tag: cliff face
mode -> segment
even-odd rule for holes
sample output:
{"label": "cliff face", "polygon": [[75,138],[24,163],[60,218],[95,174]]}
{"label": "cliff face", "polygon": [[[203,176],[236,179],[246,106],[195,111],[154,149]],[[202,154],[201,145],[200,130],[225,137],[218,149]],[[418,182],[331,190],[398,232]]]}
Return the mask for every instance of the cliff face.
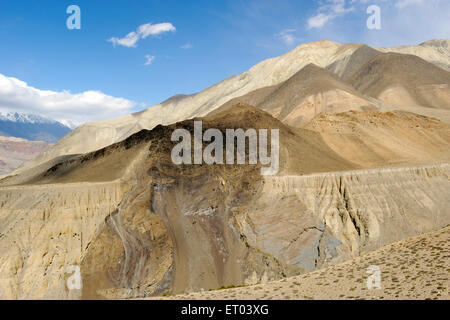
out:
{"label": "cliff face", "polygon": [[270,177],[265,180],[264,187],[261,194],[248,214],[240,216],[239,223],[250,245],[274,256],[285,264],[303,268],[310,271],[328,264],[332,264],[413,235],[419,234],[444,227],[450,223],[450,193],[448,192],[450,184],[450,166],[446,164],[424,167],[370,170],[300,176]]}
{"label": "cliff face", "polygon": [[[441,228],[450,223],[449,203],[450,165],[300,176],[272,177],[256,182],[252,171],[205,173],[202,169],[174,180],[165,168],[153,167],[144,182],[132,187],[119,182],[60,186],[7,187],[0,190],[1,298],[113,298],[142,297],[165,293],[179,293],[215,289],[225,286],[264,282],[302,273],[340,262],[406,237]],[[80,265],[84,289],[69,291],[66,286],[69,265]]]}
{"label": "cliff face", "polygon": [[124,191],[119,183],[106,183],[102,184],[82,183],[84,184],[10,187],[0,189],[0,297],[6,299],[26,299],[43,298],[47,299],[68,298],[79,298],[81,293],[76,290],[70,293],[66,286],[66,267],[73,265],[79,265],[103,222],[118,206],[123,197]]}
{"label": "cliff face", "polygon": [[[215,289],[226,286],[258,283],[303,273],[345,260],[381,246],[406,237],[444,227],[450,223],[450,164],[419,167],[314,173],[320,171],[333,171],[352,166],[316,139],[314,145],[305,143],[304,131],[295,132],[261,111],[243,106],[215,119],[204,119],[204,128],[280,128],[280,176],[262,178],[259,165],[174,165],[169,157],[174,144],[170,139],[172,130],[178,127],[193,131],[193,121],[187,121],[168,127],[160,126],[151,131],[143,131],[120,143],[90,154],[66,160],[27,180],[20,176],[5,182],[21,181],[21,185],[0,186],[0,298],[61,298],[65,299],[130,298]],[[68,268],[75,265],[81,269],[82,290],[68,290],[66,283],[70,275]]]}

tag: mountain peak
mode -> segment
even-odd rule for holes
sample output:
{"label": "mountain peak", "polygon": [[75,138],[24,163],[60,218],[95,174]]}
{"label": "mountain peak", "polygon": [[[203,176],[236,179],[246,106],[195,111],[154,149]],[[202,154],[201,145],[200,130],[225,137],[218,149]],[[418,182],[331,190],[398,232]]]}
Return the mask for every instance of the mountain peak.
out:
{"label": "mountain peak", "polygon": [[7,121],[23,123],[44,123],[48,124],[52,123],[56,123],[57,122],[53,120],[48,118],[33,114],[28,114],[16,112],[0,112],[0,121]]}
{"label": "mountain peak", "polygon": [[74,129],[78,126],[73,122],[72,121],[63,119],[63,120],[58,121],[63,125],[73,130]]}
{"label": "mountain peak", "polygon": [[444,39],[434,39],[432,40],[426,41],[420,44],[420,46],[432,47],[445,48],[450,48],[450,40]]}
{"label": "mountain peak", "polygon": [[44,141],[48,143],[54,143],[73,129],[70,127],[68,122],[64,123],[59,122],[46,117],[33,114],[28,114],[16,112],[0,112],[0,134],[5,136],[21,138],[33,141]]}
{"label": "mountain peak", "polygon": [[328,40],[316,40],[318,41],[307,42],[299,45],[298,47],[327,47],[331,45],[334,46],[338,46],[341,44],[339,43],[334,41]]}

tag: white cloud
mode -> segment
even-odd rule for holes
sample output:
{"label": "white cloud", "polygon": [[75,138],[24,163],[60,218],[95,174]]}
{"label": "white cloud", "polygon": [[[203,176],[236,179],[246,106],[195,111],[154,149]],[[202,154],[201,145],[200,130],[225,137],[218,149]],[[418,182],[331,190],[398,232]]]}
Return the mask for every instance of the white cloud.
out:
{"label": "white cloud", "polygon": [[324,13],[320,13],[308,19],[308,27],[309,29],[314,28],[320,28],[324,26],[331,18],[332,20],[332,16],[328,14],[328,15],[322,14]]}
{"label": "white cloud", "polygon": [[297,30],[293,29],[284,29],[286,30],[282,30],[280,33],[276,34],[276,37],[280,39],[287,45],[291,45],[295,43],[297,39],[292,33],[293,33]]}
{"label": "white cloud", "polygon": [[150,36],[156,36],[166,32],[175,32],[176,28],[170,23],[166,22],[165,23],[153,24],[150,23],[144,24],[138,27],[137,30],[129,33],[123,38],[112,37],[106,41],[111,42],[115,45],[120,45],[126,47],[136,47],[139,40],[144,39]]}
{"label": "white cloud", "polygon": [[[346,6],[346,0],[324,0],[317,10],[317,14],[314,16],[309,18],[307,22],[307,28],[310,29],[317,28],[321,28],[329,22],[338,17],[346,14],[353,11],[354,7],[351,6],[349,7]],[[356,0],[351,0],[350,3],[354,3]]]}
{"label": "white cloud", "polygon": [[139,40],[139,35],[135,32],[130,32],[128,35],[123,38],[118,38],[114,37],[108,40],[108,41],[113,43],[116,47],[116,45],[120,45],[126,47],[136,47],[136,44]]}
{"label": "white cloud", "polygon": [[146,66],[148,66],[154,61],[155,57],[151,55],[145,55],[145,58],[146,60],[144,64]]}
{"label": "white cloud", "polygon": [[144,39],[151,35],[158,35],[165,32],[175,32],[176,28],[170,23],[161,23],[153,25],[150,23],[146,24],[145,24],[138,27],[138,34],[141,35],[142,39]]}
{"label": "white cloud", "polygon": [[5,76],[0,73],[0,111],[5,112],[17,112],[35,114],[48,117],[53,119],[67,123],[73,123],[77,125],[85,122],[109,119],[130,113],[132,108],[137,107],[138,103],[123,98],[119,98],[107,95],[99,91],[87,91],[77,94],[73,94],[68,91],[60,91],[40,90],[30,86],[27,83],[15,78]]}
{"label": "white cloud", "polygon": [[193,48],[191,47],[193,47],[192,44],[188,43],[187,43],[179,48],[186,50]]}

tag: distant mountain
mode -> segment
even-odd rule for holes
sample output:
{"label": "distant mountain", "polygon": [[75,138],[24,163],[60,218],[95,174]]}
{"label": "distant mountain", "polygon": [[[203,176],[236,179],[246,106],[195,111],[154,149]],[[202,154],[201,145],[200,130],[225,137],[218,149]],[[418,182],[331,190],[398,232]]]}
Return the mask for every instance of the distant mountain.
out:
{"label": "distant mountain", "polygon": [[380,54],[383,53],[379,51],[366,45],[362,45],[350,55],[345,57],[343,60],[337,61],[327,67],[326,69],[339,75],[342,79],[346,81],[350,80],[353,75],[362,67],[367,63]]}
{"label": "distant mountain", "polygon": [[375,56],[372,60],[365,64],[349,78],[349,82],[361,93],[391,104],[399,106],[405,105],[418,106],[440,109],[450,109],[450,72],[436,66],[414,55],[393,53],[384,53]]}
{"label": "distant mountain", "polygon": [[76,128],[77,126],[76,124],[69,120],[62,120],[58,122],[62,123],[61,124],[71,129],[72,130]]}
{"label": "distant mountain", "polygon": [[54,120],[36,115],[19,113],[15,112],[8,113],[0,113],[0,136],[15,137],[33,141],[43,141],[47,143],[54,143],[73,130],[67,126]]}
{"label": "distant mountain", "polygon": [[336,74],[319,67],[314,64],[309,64],[286,81],[274,86],[260,88],[245,95],[231,100],[212,112],[211,114],[216,114],[238,103],[245,103],[259,108],[267,112],[284,123],[297,127],[301,127],[311,120],[318,114],[324,112],[337,113],[352,110],[358,110],[377,109],[376,105],[367,99],[348,84],[344,82]]}
{"label": "distant mountain", "polygon": [[0,136],[0,175],[6,174],[12,171],[21,165],[25,161],[32,159],[51,148],[52,145],[46,143],[41,141],[30,141],[23,139],[11,137],[4,137]]}

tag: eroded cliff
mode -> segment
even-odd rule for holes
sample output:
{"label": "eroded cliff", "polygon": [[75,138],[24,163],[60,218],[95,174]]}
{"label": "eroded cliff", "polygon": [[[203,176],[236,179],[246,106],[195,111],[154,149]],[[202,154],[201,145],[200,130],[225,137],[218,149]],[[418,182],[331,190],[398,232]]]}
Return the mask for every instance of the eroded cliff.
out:
{"label": "eroded cliff", "polygon": [[[450,223],[450,165],[445,163],[418,167],[361,170],[355,165],[342,158],[311,132],[291,130],[269,115],[250,107],[242,106],[235,110],[214,118],[203,119],[204,128],[278,128],[280,132],[280,175],[262,178],[259,165],[175,165],[171,159],[171,151],[175,143],[169,140],[175,127],[193,131],[193,120],[166,127],[160,126],[151,131],[142,131],[122,142],[96,152],[65,160],[28,179],[19,176],[6,180],[0,190],[0,297],[5,298],[60,298],[64,299],[129,298],[198,291],[263,282],[299,274],[342,261],[406,237],[441,228]],[[69,266],[81,268],[82,290],[68,290]]]}

